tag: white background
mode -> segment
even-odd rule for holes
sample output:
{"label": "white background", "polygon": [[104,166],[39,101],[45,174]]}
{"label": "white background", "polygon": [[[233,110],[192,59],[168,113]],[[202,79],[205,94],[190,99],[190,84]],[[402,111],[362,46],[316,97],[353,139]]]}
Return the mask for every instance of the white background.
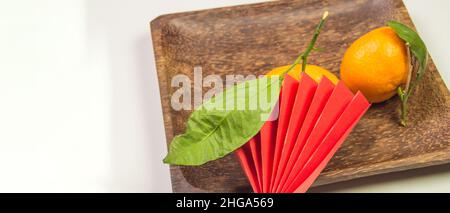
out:
{"label": "white background", "polygon": [[[156,73],[148,23],[160,14],[256,2],[251,0],[126,0],[0,0],[0,192],[171,192],[168,167],[162,164],[161,160],[166,152],[165,139]],[[377,176],[319,188],[312,191],[399,192],[404,191],[450,191],[450,165],[393,174]],[[441,0],[404,0],[438,67],[448,83],[450,79],[450,56],[449,1]]]}

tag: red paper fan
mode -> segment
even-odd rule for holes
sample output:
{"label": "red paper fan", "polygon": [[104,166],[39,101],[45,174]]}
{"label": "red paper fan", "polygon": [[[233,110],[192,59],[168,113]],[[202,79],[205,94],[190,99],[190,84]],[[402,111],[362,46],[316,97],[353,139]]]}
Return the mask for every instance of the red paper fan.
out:
{"label": "red paper fan", "polygon": [[288,75],[283,82],[279,106],[279,116],[277,120],[273,119],[266,122],[258,134],[237,151],[242,167],[252,187],[254,192],[275,193],[306,192],[351,131],[370,105],[364,96],[359,92],[355,95],[341,82],[334,86],[327,78],[323,78],[318,84],[307,75],[303,73],[299,82]]}

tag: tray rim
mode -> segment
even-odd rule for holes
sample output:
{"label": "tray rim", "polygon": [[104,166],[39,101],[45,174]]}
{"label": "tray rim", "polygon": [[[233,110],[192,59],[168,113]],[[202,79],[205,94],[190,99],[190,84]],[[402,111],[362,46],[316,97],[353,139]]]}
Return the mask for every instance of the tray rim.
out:
{"label": "tray rim", "polygon": [[[380,162],[371,164],[370,168],[376,168],[369,171],[365,165],[342,169],[337,172],[333,171],[323,171],[314,183],[312,187],[347,181],[367,177],[421,168],[446,164],[450,163],[450,146],[445,149],[420,155],[393,160],[386,162]],[[269,1],[265,2],[255,3],[205,9],[183,12],[172,13],[160,15],[154,19],[149,23],[154,53],[154,59],[156,63],[156,70],[158,77],[158,81],[160,93],[160,101],[163,113],[167,149],[171,139],[175,136],[173,131],[172,118],[168,109],[170,105],[168,96],[167,85],[167,76],[164,67],[164,63],[165,59],[162,53],[161,36],[162,25],[172,19],[179,17],[192,15],[203,12],[217,12],[230,10],[238,8],[253,8],[261,6],[287,4],[292,1]],[[179,193],[178,186],[174,183],[175,173],[182,173],[179,166],[170,165],[170,169],[172,184],[172,190]],[[184,182],[193,190],[197,192],[209,192],[193,186],[186,180],[184,176],[181,176]],[[437,85],[448,91],[447,86],[443,80],[438,68],[436,66],[436,70],[442,83]],[[406,15],[411,19],[413,29],[417,30],[402,0],[396,0],[401,2],[406,11]],[[353,174],[342,177],[333,177],[333,174],[347,172]],[[445,99],[448,106],[450,103],[450,99],[448,94]],[[429,61],[434,64],[430,51],[429,54]],[[383,165],[394,164],[390,168]],[[349,172],[353,170],[359,171],[356,173]],[[426,156],[427,161],[423,161],[424,156]],[[307,2],[315,2],[316,0]]]}

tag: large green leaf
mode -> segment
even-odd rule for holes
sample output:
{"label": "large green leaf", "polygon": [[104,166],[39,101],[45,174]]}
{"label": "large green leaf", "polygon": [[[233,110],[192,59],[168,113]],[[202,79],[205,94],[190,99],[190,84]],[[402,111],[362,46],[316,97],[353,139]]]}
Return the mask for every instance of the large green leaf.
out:
{"label": "large green leaf", "polygon": [[282,78],[278,77],[263,77],[245,82],[231,87],[216,95],[202,105],[192,113],[187,123],[186,133],[176,136],[171,142],[168,155],[164,158],[164,163],[179,165],[201,165],[209,161],[215,160],[229,154],[243,145],[251,138],[258,133],[264,123],[270,115],[278,99],[281,85]]}

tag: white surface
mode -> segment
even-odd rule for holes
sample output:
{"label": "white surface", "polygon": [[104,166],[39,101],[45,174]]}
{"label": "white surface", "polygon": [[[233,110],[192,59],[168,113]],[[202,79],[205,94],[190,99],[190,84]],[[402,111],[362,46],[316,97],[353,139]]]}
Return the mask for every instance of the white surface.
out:
{"label": "white surface", "polygon": [[[120,1],[116,0],[18,0],[0,2],[0,192],[171,192],[168,167],[162,164],[161,160],[166,153],[165,140],[156,74],[148,24],[150,20],[162,14],[246,3],[259,2],[246,0],[167,0],[163,1],[141,0]],[[319,188],[314,191],[359,191],[363,192],[432,191],[450,191],[450,166],[444,166],[391,175],[385,175]],[[450,3],[444,0],[423,1],[417,0],[407,0],[406,4],[438,67],[448,83],[450,79],[450,61],[446,59],[450,52],[450,32],[448,26]]]}

